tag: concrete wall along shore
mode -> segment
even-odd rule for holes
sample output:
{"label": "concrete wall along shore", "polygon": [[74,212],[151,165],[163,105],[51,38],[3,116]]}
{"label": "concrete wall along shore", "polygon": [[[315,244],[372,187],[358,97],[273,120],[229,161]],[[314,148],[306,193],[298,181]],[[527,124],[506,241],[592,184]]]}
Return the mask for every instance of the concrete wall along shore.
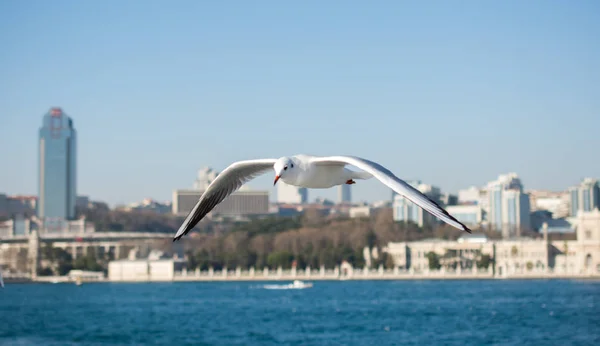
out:
{"label": "concrete wall along shore", "polygon": [[[137,260],[129,261],[110,262],[108,281],[112,282],[161,281],[204,281],[208,282],[221,281],[284,281],[301,280],[308,281],[331,280],[404,280],[435,279],[496,279],[525,278],[533,279],[538,278],[575,278],[594,277],[593,275],[577,273],[571,274],[556,272],[549,270],[535,270],[524,273],[506,273],[499,275],[493,271],[492,267],[469,270],[426,270],[420,271],[395,269],[373,268],[352,268],[347,262],[332,269],[327,269],[323,267],[316,269],[312,268],[298,269],[294,268],[285,270],[281,268],[274,270],[266,268],[259,270],[252,268],[243,271],[242,268],[217,270],[198,270],[188,271],[184,268],[180,270],[173,270],[174,266],[172,260],[161,260],[159,264],[152,264],[148,261]],[[119,267],[118,262],[124,263]]]}

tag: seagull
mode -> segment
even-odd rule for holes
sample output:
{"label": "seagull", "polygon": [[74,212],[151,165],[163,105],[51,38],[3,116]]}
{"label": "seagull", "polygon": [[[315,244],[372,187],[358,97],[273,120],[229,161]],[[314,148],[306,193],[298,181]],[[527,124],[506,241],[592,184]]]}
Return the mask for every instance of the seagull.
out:
{"label": "seagull", "polygon": [[[324,189],[345,184],[355,184],[356,180],[366,180],[374,177],[397,193],[414,203],[455,228],[471,233],[471,230],[428,197],[396,176],[389,170],[377,163],[366,159],[354,156],[316,156],[300,154],[289,157],[285,156],[277,159],[259,159],[239,161],[233,163],[229,166],[215,178],[204,192],[197,203],[184,220],[174,237],[173,242],[178,240],[186,234],[215,207],[244,184],[272,169],[275,171],[274,185],[280,180],[290,185],[314,189]],[[347,164],[356,167],[361,171],[354,171],[346,168]]]}

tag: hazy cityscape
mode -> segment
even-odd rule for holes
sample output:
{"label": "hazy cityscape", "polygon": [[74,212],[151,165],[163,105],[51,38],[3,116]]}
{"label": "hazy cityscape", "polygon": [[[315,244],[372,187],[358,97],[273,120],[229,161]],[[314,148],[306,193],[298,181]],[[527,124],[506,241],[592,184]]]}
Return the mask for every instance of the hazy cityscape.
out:
{"label": "hazy cityscape", "polygon": [[[0,162],[0,345],[474,345],[600,345],[600,115],[600,2],[587,0],[571,2],[523,1],[406,2],[290,2],[124,1],[0,1]],[[252,179],[218,203],[233,185],[251,175]]]}
{"label": "hazy cityscape", "polygon": [[[188,189],[173,189],[172,201],[157,201],[149,199],[110,209],[106,203],[77,193],[77,155],[82,155],[77,146],[78,133],[75,119],[59,107],[53,107],[42,117],[39,132],[39,193],[35,196],[0,194],[0,234],[1,240],[0,265],[7,280],[74,281],[77,275],[88,280],[135,281],[194,280],[333,279],[398,278],[420,278],[425,276],[519,278],[600,276],[600,190],[597,178],[589,177],[561,191],[527,190],[515,172],[504,173],[484,186],[471,186],[454,193],[445,192],[432,182],[407,181],[475,231],[472,235],[462,234],[445,226],[435,217],[398,194],[391,193],[390,199],[369,203],[353,203],[352,185],[338,186],[337,200],[318,199],[310,201],[309,190],[281,183],[277,190],[276,203],[270,203],[269,191],[252,189],[246,185],[218,205],[183,245],[169,243],[178,226],[219,172],[207,166],[198,170],[197,176]],[[211,245],[217,238],[234,243],[233,248]],[[316,243],[310,228],[319,228],[327,230]],[[348,240],[333,239],[342,236]]]}

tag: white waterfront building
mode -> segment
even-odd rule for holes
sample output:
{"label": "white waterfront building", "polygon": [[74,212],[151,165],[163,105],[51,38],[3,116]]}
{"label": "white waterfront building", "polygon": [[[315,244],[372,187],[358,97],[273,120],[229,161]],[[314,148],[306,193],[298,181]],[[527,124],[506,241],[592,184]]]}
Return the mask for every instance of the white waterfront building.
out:
{"label": "white waterfront building", "polygon": [[138,251],[134,248],[129,254],[128,258],[109,262],[108,269],[108,279],[115,282],[122,281],[172,281],[176,271],[181,271],[185,266],[187,261],[179,258],[167,258],[159,251],[152,251],[147,258],[137,258]]}
{"label": "white waterfront building", "polygon": [[472,270],[481,259],[483,255],[488,255],[493,261],[495,276],[522,276],[546,274],[569,275],[600,275],[600,211],[596,209],[590,212],[579,212],[577,216],[576,228],[577,240],[559,241],[549,241],[547,224],[542,230],[543,238],[514,237],[500,240],[492,240],[483,235],[465,235],[457,241],[451,241],[439,239],[430,239],[413,242],[396,242],[390,243],[382,250],[392,256],[395,266],[401,269],[417,272],[424,272],[429,270],[429,262],[428,253],[433,252],[440,260],[440,264],[447,269],[458,266],[463,270]]}

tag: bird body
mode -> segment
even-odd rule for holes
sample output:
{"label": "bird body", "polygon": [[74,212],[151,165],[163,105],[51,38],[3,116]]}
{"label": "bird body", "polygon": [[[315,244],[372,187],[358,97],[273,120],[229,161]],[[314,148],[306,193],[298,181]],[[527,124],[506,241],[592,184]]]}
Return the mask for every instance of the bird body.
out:
{"label": "bird body", "polygon": [[[315,189],[325,189],[344,184],[350,180],[357,179],[369,179],[373,176],[366,172],[358,172],[350,170],[343,165],[320,165],[315,163],[316,156],[304,155],[296,155],[289,158],[294,164],[295,173],[281,176],[281,178],[286,184],[301,187]],[[292,167],[290,165],[290,173]]]}
{"label": "bird body", "polygon": [[[324,157],[301,154],[289,157],[282,157],[278,159],[263,159],[239,161],[232,164],[223,171],[217,177],[209,186],[184,221],[172,241],[178,240],[187,233],[218,204],[248,181],[272,169],[276,172],[274,184],[280,179],[287,184],[300,187],[316,189],[322,189],[344,184],[355,184],[354,178],[364,180],[374,177],[399,194],[454,227],[471,233],[470,229],[452,216],[435,202],[399,178],[386,168],[372,161],[354,156],[328,156]],[[354,166],[360,170],[354,171],[345,167],[349,165]]]}

